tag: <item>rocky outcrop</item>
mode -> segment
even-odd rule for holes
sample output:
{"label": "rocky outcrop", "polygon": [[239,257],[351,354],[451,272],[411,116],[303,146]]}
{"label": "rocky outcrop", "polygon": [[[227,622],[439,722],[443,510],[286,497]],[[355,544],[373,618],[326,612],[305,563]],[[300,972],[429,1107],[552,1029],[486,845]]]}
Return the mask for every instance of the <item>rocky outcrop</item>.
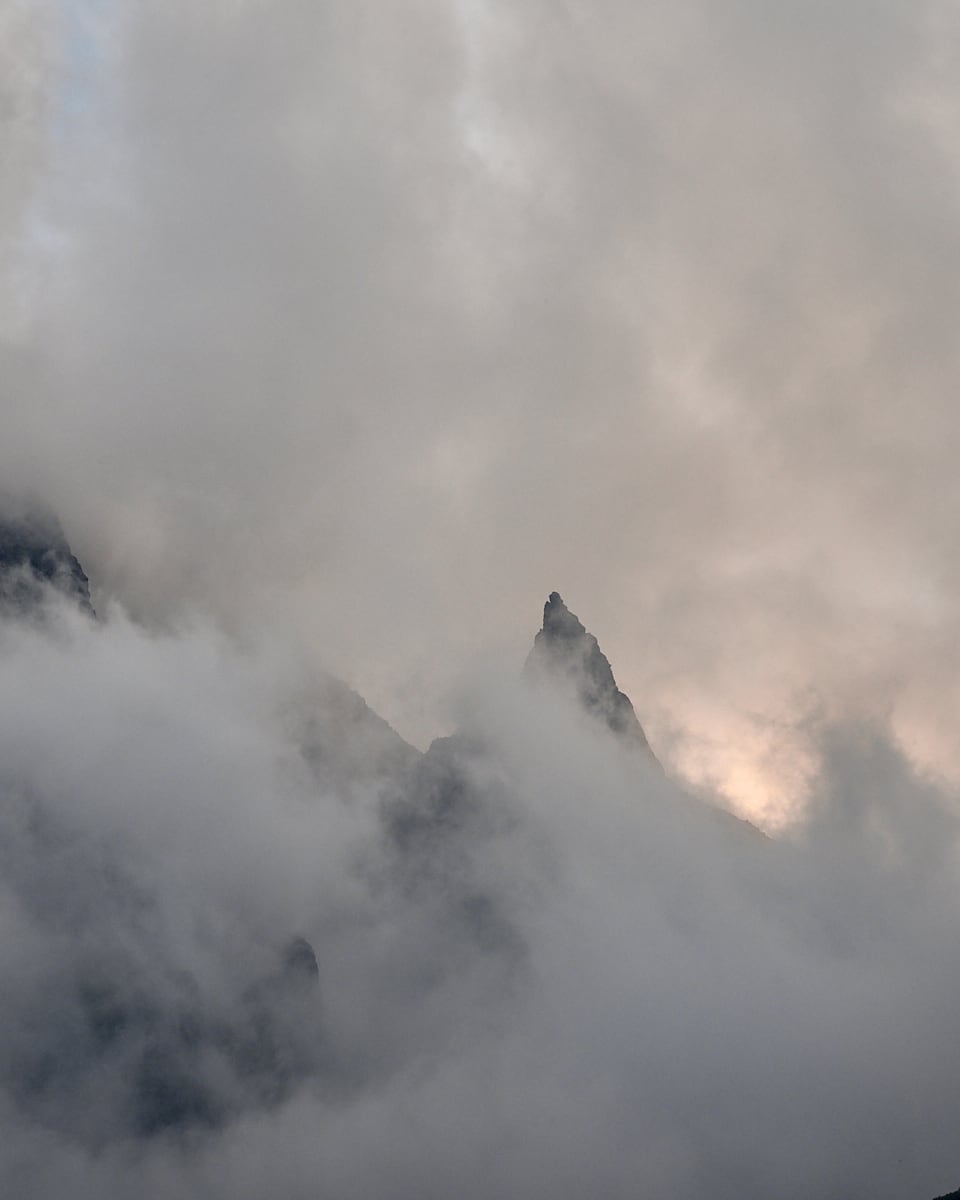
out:
{"label": "rocky outcrop", "polygon": [[52,588],[72,600],[89,615],[95,615],[91,602],[88,579],[78,559],[74,556],[57,520],[51,513],[6,502],[0,505],[0,609],[27,615],[40,607],[47,588]]}
{"label": "rocky outcrop", "polygon": [[559,594],[553,591],[544,606],[543,627],[536,636],[525,666],[527,676],[537,682],[567,689],[591,718],[604,725],[625,745],[643,752],[653,762],[657,762],[630,700],[617,686],[609,661],[600,649],[596,638],[567,607]]}

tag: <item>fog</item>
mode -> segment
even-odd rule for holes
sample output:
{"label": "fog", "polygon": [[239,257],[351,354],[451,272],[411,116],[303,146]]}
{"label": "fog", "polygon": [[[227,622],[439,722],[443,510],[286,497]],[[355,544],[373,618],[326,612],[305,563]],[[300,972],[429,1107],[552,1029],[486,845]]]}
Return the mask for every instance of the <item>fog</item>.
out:
{"label": "fog", "polygon": [[[932,1196],[957,1185],[955,1032],[958,742],[957,365],[958,17],[944,0],[598,3],[258,0],[9,0],[0,15],[0,492],[35,497],[56,512],[91,581],[98,622],[51,598],[43,620],[0,620],[3,982],[0,1011],[5,1188],[18,1195],[359,1196]],[[520,675],[545,596],[556,586],[599,638],[666,774],[639,765]],[[170,1133],[159,1110],[128,1109],[149,1048],[166,1048],[196,1085],[197,1122]],[[349,687],[417,748],[458,729],[449,764],[471,801],[447,829],[440,785],[364,711]],[[316,951],[317,988],[288,971],[297,937]],[[757,820],[771,839],[710,813],[714,802]]]}
{"label": "fog", "polygon": [[421,746],[449,726],[448,689],[479,649],[511,663],[524,651],[515,616],[559,586],[592,618],[663,757],[688,778],[774,825],[801,812],[819,767],[804,725],[826,703],[845,719],[880,717],[919,766],[959,778],[949,713],[956,702],[955,310],[957,269],[955,16],[947,3],[674,3],[578,5],[225,3],[16,2],[4,17],[5,404],[2,467],[7,484],[38,489],[59,510],[91,574],[142,618],[162,624],[198,607],[240,635],[281,623]]}
{"label": "fog", "polygon": [[[467,803],[431,811],[425,790],[412,793],[425,823],[405,827],[383,782],[334,791],[320,784],[289,713],[300,704],[298,666],[275,650],[242,653],[207,626],[168,636],[142,631],[117,610],[96,622],[62,602],[41,624],[7,618],[0,647],[4,965],[0,1067],[6,1131],[0,1165],[4,1189],[14,1195],[357,1196],[756,1196],[935,1196],[955,1183],[958,1110],[955,915],[960,893],[955,798],[923,783],[875,729],[820,731],[824,781],[802,835],[777,842],[691,798],[556,695],[508,677],[471,682],[457,703],[464,740],[455,751]],[[288,992],[277,964],[291,935],[310,939],[320,983]]]}

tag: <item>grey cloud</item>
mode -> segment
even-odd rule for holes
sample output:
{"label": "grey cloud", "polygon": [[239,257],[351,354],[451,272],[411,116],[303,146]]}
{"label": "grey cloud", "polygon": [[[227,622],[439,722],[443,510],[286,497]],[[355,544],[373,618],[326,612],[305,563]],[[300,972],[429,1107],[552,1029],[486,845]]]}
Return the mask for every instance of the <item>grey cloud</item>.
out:
{"label": "grey cloud", "polygon": [[58,23],[52,15],[30,0],[11,0],[0,16],[0,159],[4,163],[0,187],[0,337],[5,341],[20,331],[27,309],[25,293],[29,291],[30,202],[37,189],[38,177],[46,160],[55,89]]}
{"label": "grey cloud", "polygon": [[[460,702],[461,736],[432,753],[400,809],[388,792],[318,790],[309,760],[290,738],[288,675],[281,659],[239,655],[209,631],[156,637],[113,615],[99,625],[64,611],[57,626],[6,625],[1,656],[5,977],[0,1064],[8,1134],[0,1161],[6,1187],[42,1198],[74,1178],[80,1194],[423,1196],[517,1194],[675,1197],[713,1191],[744,1196],[933,1195],[955,1179],[956,889],[956,799],[922,782],[878,731],[830,729],[819,735],[828,772],[801,841],[775,842],[710,812],[557,694],[504,680],[469,688]],[[319,965],[319,988],[278,1007],[279,951],[294,929],[309,939]],[[268,1044],[247,1041],[271,1012]]]}
{"label": "grey cloud", "polygon": [[[709,1191],[742,1196],[932,1195],[955,1176],[955,995],[956,797],[920,780],[880,728],[827,725],[814,732],[826,767],[801,837],[777,842],[679,790],[619,724],[612,728],[565,686],[500,676],[465,682],[457,706],[460,732],[418,756],[341,684],[304,691],[302,666],[274,647],[241,650],[208,626],[157,635],[112,608],[97,622],[50,584],[43,623],[17,611],[0,624],[0,905],[6,961],[0,1004],[0,1097],[7,1127],[0,1177],[17,1195],[52,1197],[69,1177],[80,1194],[485,1196],[693,1196]],[[567,633],[601,653],[568,612]],[[552,596],[544,616],[550,626],[561,604]]]}
{"label": "grey cloud", "polygon": [[[214,1060],[232,1120],[196,1145],[134,1144],[115,1127],[128,1079],[122,1054],[94,1088],[82,1062],[46,1112],[5,1088],[11,1150],[1,1165],[17,1194],[217,1194],[354,1195],[541,1194],[668,1195],[932,1195],[956,1183],[953,1100],[957,642],[955,17],[946,3],[432,4],[162,3],[92,8],[83,103],[70,103],[69,40],[57,60],[37,7],[16,4],[0,26],[4,168],[0,204],[4,309],[2,485],[45,497],[93,580],[97,627],[57,608],[46,630],[9,625],[0,638],[8,987],[2,1070],[10,1081],[56,1026],[66,1042],[84,1018],[75,973],[90,956],[176,1010],[191,977],[206,1018],[231,1022],[292,935],[317,948],[322,1004],[312,1030],[330,1060],[271,1109]],[[531,618],[553,586],[589,621],[667,770],[769,822],[802,817],[790,842],[745,842],[666,779],[642,779],[559,705],[506,684],[528,653]],[[318,666],[329,666],[418,746],[457,723],[464,733],[423,763]],[[475,799],[437,842],[445,798],[432,769]],[[432,819],[389,807],[412,777]]]}
{"label": "grey cloud", "polygon": [[[505,617],[560,584],[591,610],[655,738],[682,771],[760,808],[800,800],[814,766],[797,724],[827,697],[855,717],[883,694],[898,738],[925,765],[956,776],[957,762],[937,719],[953,691],[942,669],[955,639],[953,344],[956,170],[948,130],[956,107],[942,5],[776,5],[435,6],[147,5],[114,13],[85,108],[71,114],[42,195],[43,218],[60,240],[34,267],[44,284],[31,335],[9,352],[13,400],[2,465],[11,483],[42,483],[104,587],[153,622],[199,607],[240,633],[276,617],[420,742],[442,726],[444,689],[481,640],[512,660],[524,649]],[[714,743],[725,720],[744,752],[736,764]],[[464,595],[483,597],[469,623],[460,620]]]}

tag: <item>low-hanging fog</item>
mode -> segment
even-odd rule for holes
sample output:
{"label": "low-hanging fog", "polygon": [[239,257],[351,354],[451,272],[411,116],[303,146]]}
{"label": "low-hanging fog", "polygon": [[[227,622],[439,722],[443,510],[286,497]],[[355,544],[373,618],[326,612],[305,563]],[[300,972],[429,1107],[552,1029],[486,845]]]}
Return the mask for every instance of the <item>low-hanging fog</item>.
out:
{"label": "low-hanging fog", "polygon": [[[52,596],[42,617],[0,618],[0,917],[4,960],[0,990],[1,1190],[20,1196],[361,1197],[910,1197],[925,1200],[960,1183],[955,924],[959,895],[957,344],[960,23],[947,0],[508,4],[495,0],[10,0],[0,14],[0,497],[28,495],[55,511],[91,579],[97,621]],[[637,763],[557,697],[520,678],[545,597],[557,587],[599,639],[666,772]],[[416,747],[458,729],[450,760],[469,802],[452,823],[408,788],[415,753],[366,720],[349,685]],[[143,1110],[130,1111],[131,1082],[169,1051],[198,1119],[168,1126],[164,1066]],[[773,838],[711,813],[712,801],[755,819]]]}
{"label": "low-hanging fog", "polygon": [[[454,799],[435,808],[423,777],[408,809],[371,781],[332,787],[303,735],[302,714],[318,711],[298,665],[279,652],[238,652],[208,627],[162,636],[141,631],[117,610],[97,623],[62,601],[42,622],[7,618],[0,639],[3,985],[0,1001],[0,1078],[5,1134],[0,1164],[4,1192],[24,1196],[354,1197],[549,1196],[928,1197],[956,1182],[958,1097],[955,916],[960,897],[955,799],[919,782],[902,757],[869,728],[823,733],[824,782],[802,838],[777,842],[687,796],[556,695],[515,678],[476,681],[461,695]],[[285,990],[278,954],[291,937],[307,938],[317,958],[319,983]]]}

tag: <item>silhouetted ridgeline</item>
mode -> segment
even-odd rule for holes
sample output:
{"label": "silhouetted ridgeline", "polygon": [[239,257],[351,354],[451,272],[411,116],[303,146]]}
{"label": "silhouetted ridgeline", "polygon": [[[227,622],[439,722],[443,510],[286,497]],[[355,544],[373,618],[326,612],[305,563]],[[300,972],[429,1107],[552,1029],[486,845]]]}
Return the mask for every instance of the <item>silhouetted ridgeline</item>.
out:
{"label": "silhouetted ridgeline", "polygon": [[[642,1069],[659,1080],[641,1100],[654,1111],[669,1088],[681,1141],[702,1117],[713,1136],[714,1087],[762,1065],[760,1107],[750,1110],[747,1139],[710,1161],[750,1185],[731,1194],[766,1197],[754,1167],[755,1125],[796,1060],[780,1057],[783,1026],[770,1018],[803,994],[788,1020],[819,1091],[836,1055],[819,1045],[835,1014],[835,980],[855,976],[862,927],[885,950],[883,923],[844,924],[851,902],[889,893],[840,889],[806,904],[817,874],[797,871],[792,849],[675,786],[662,771],[598,641],[553,591],[524,668],[528,687],[510,688],[503,727],[477,713],[421,754],[342,681],[323,674],[268,693],[248,725],[224,697],[222,660],[201,680],[202,704],[194,704],[177,638],[147,639],[162,668],[145,670],[146,685],[88,716],[71,691],[54,771],[33,773],[33,742],[22,772],[0,761],[0,897],[22,941],[0,997],[0,1106],[24,1129],[100,1161],[115,1147],[130,1157],[243,1141],[259,1116],[264,1129],[311,1100],[310,1122],[337,1121],[356,1103],[361,1158],[367,1153],[364,1105],[392,1107],[452,1061],[454,1084],[439,1106],[455,1108],[483,1077],[517,1068],[506,1086],[535,1109],[560,1078],[549,1071],[527,1091],[525,1051],[556,1021],[545,1058],[584,1055],[575,1083],[614,1087],[597,1127],[623,1121],[627,1143],[634,1133],[615,1065],[627,1047],[642,1042]],[[80,675],[85,699],[91,650],[106,643],[109,679],[131,675],[141,631],[119,615],[52,628],[44,615],[66,600],[93,615],[87,577],[54,518],[8,507],[0,510],[0,653],[23,654],[27,669],[12,673],[15,706],[34,685],[34,664],[51,648],[52,665],[31,732],[43,748],[64,674]],[[218,770],[204,774],[208,735],[220,736],[225,708],[227,735],[210,754],[218,765],[267,729],[255,766],[270,763],[241,804]],[[158,738],[159,755],[126,755],[130,743],[153,736],[155,676],[175,680],[160,714],[173,728],[185,708],[186,737]],[[322,854],[340,817],[360,830],[345,863]],[[593,872],[583,890],[558,888],[541,908],[538,900],[565,872],[564,853],[577,873],[588,860]],[[604,1156],[587,1139],[578,1170],[600,1176],[623,1144]],[[580,1089],[560,1098],[573,1142],[582,1124]],[[807,984],[830,1018],[803,1026]],[[252,830],[249,861],[231,843],[233,820]],[[796,1133],[791,1119],[770,1126],[787,1130],[789,1154],[820,1131]],[[188,838],[152,821],[169,801]],[[953,1167],[949,1141],[921,1190]],[[141,723],[122,724],[129,695],[145,702]],[[436,1108],[418,1114],[430,1158]],[[479,1102],[494,1111],[503,1097],[495,1082]],[[674,1163],[687,1171],[699,1151],[684,1146]],[[618,890],[604,891],[611,869],[630,880]],[[192,836],[213,829],[209,849],[194,851]],[[93,785],[78,798],[78,758]],[[622,1021],[621,1042],[607,1041],[610,1019]],[[183,746],[188,768],[165,767]],[[616,820],[602,802],[611,778]],[[526,1131],[511,1126],[506,1140],[521,1146]],[[788,919],[763,924],[770,905]],[[324,892],[324,869],[336,876],[337,888]],[[640,1092],[647,1074],[624,1076]],[[596,833],[600,852],[584,850]]]}
{"label": "silhouetted ridgeline", "polygon": [[88,578],[68,545],[58,521],[51,513],[0,502],[0,605],[7,610],[27,611],[37,606],[42,599],[43,587],[48,585],[76,602],[83,611],[93,615]]}
{"label": "silhouetted ridgeline", "polygon": [[596,637],[588,632],[580,621],[567,607],[558,593],[552,592],[544,607],[542,629],[537,634],[525,667],[527,674],[533,679],[568,688],[590,717],[603,724],[625,744],[645,752],[652,761],[656,761],[630,700],[617,686],[610,663],[600,649]]}
{"label": "silhouetted ridgeline", "polygon": [[[379,1068],[346,1061],[327,1044],[322,1007],[324,960],[304,937],[279,938],[275,969],[239,970],[236,991],[226,1004],[213,1002],[189,971],[179,971],[159,990],[131,950],[140,936],[132,927],[111,954],[77,955],[57,985],[47,984],[57,1003],[44,1006],[50,1023],[0,1067],[1,1083],[21,1112],[96,1145],[112,1132],[142,1138],[173,1131],[215,1129],[249,1109],[278,1106],[309,1079],[331,1088],[353,1086]],[[450,963],[479,956],[504,983],[525,964],[524,938],[488,881],[484,863],[513,819],[511,798],[485,768],[483,742],[467,732],[436,740],[424,755],[409,745],[352,690],[333,677],[321,677],[290,700],[283,717],[321,791],[345,797],[377,794],[383,838],[378,887],[429,916],[443,961],[425,959],[418,970],[425,1000]],[[554,592],[548,602],[526,669],[540,681],[563,689],[622,744],[643,751],[645,761],[656,763],[630,701],[616,686],[609,664],[593,638]],[[0,594],[9,616],[41,615],[48,590],[92,614],[88,580],[53,516],[8,504],[0,521]],[[97,867],[110,887],[97,889],[98,921],[125,926],[145,902],[123,861]],[[37,808],[33,853],[53,870],[65,832]],[[95,1120],[80,1098],[107,1077],[107,1106]],[[82,861],[58,864],[66,890],[85,886],[68,872],[89,869]]]}

